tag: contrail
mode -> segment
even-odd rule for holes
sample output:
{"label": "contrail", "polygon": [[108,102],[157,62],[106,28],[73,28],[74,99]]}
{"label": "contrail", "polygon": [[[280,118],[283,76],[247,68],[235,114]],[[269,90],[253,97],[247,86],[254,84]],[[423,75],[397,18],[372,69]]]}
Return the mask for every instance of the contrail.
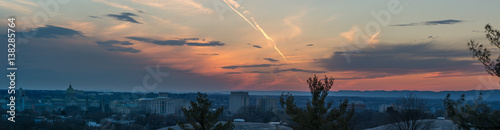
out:
{"label": "contrail", "polygon": [[254,23],[253,25],[245,16],[244,16],[240,13],[227,2],[227,0],[223,0],[230,8],[238,14],[246,21],[255,29],[261,32],[264,37],[268,40],[272,42],[273,44],[274,49],[280,54],[285,61],[286,62],[287,60],[281,51],[277,48],[276,43],[273,39],[268,36],[265,32],[257,23],[252,16],[251,18]]}
{"label": "contrail", "polygon": [[228,0],[224,0],[225,3],[233,10],[238,14],[246,21],[256,30],[258,29],[245,17],[234,8],[226,1]]}
{"label": "contrail", "polygon": [[252,20],[256,26],[258,30],[262,31],[261,32],[267,40],[271,41],[273,44],[274,49],[280,54],[285,61],[286,63],[287,59],[285,57],[277,47],[275,41],[266,34],[268,33],[265,33],[265,32],[255,21],[253,17],[251,17]]}
{"label": "contrail", "polygon": [[368,43],[370,46],[374,48],[375,47],[371,44],[370,44],[373,39],[377,36],[379,36],[377,35],[381,32],[380,31],[378,32],[371,37]]}

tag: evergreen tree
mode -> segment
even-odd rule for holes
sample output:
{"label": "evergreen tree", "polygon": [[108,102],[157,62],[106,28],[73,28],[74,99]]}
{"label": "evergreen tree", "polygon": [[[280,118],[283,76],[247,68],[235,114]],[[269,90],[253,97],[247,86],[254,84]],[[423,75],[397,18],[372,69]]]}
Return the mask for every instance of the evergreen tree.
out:
{"label": "evergreen tree", "polygon": [[[498,110],[492,110],[487,104],[483,102],[481,94],[475,99],[473,104],[469,104],[465,103],[464,95],[461,96],[461,99],[454,101],[450,100],[450,96],[449,93],[444,102],[447,112],[448,116],[460,127],[466,129],[474,128],[479,129],[500,129],[500,111]],[[491,51],[482,45],[472,40],[468,44],[470,50],[473,54],[473,58],[475,58],[483,64],[486,70],[490,75],[500,77],[500,54],[494,61],[492,58]],[[486,38],[489,40],[490,44],[500,49],[500,31],[492,28],[488,23],[485,27]]]}
{"label": "evergreen tree", "polygon": [[485,103],[482,98],[482,94],[480,94],[476,100],[475,98],[473,103],[466,103],[464,94],[461,95],[460,99],[454,101],[450,99],[450,94],[448,94],[444,101],[444,105],[449,118],[462,129],[466,129],[468,130],[472,128],[477,129],[500,129],[500,110],[494,110]]}
{"label": "evergreen tree", "polygon": [[207,98],[209,96],[205,93],[203,94],[199,92],[198,93],[198,97],[196,98],[196,102],[192,101],[191,100],[191,105],[188,110],[188,108],[183,107],[182,110],[185,116],[186,116],[186,120],[190,126],[189,126],[185,124],[180,125],[181,128],[185,130],[212,130],[210,129],[219,130],[224,130],[233,129],[234,127],[231,120],[223,124],[222,123],[218,123],[219,119],[219,117],[222,113],[223,111],[223,107],[218,108],[215,112],[209,111],[212,106],[212,101]]}
{"label": "evergreen tree", "polygon": [[329,91],[333,85],[335,79],[326,77],[323,81],[319,79],[314,74],[314,78],[309,78],[307,82],[312,95],[311,101],[307,104],[306,108],[299,108],[294,102],[294,97],[290,94],[281,94],[280,100],[281,106],[290,117],[293,122],[292,126],[294,129],[305,130],[316,130],[339,129],[348,129],[352,128],[351,120],[354,113],[354,109],[348,109],[348,100],[343,100],[337,108],[332,108],[333,102],[325,102]]}

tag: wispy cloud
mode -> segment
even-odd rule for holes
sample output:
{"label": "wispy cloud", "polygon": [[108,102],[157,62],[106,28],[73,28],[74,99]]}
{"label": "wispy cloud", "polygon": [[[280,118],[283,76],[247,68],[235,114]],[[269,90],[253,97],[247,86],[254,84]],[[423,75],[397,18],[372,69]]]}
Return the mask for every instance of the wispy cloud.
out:
{"label": "wispy cloud", "polygon": [[112,7],[119,8],[124,10],[135,11],[142,12],[142,11],[134,9],[134,8],[124,5],[113,2],[108,1],[104,0],[94,0],[92,1],[97,2],[105,4]]}
{"label": "wispy cloud", "polygon": [[225,44],[218,41],[212,41],[208,43],[194,43],[196,42],[190,43],[191,42],[186,43],[186,45],[191,46],[224,46]]}
{"label": "wispy cloud", "polygon": [[32,10],[29,8],[18,3],[10,2],[2,0],[1,2],[0,0],[0,7],[2,7],[2,8],[17,12],[19,13],[26,14],[32,13]]}
{"label": "wispy cloud", "polygon": [[224,74],[242,74],[242,72],[227,72]]}
{"label": "wispy cloud", "polygon": [[269,67],[274,66],[278,66],[280,65],[270,64],[257,64],[253,65],[243,65],[229,66],[225,66],[220,68],[226,69],[230,69],[243,68],[248,68],[263,67]]}
{"label": "wispy cloud", "polygon": [[326,73],[326,71],[320,71],[312,70],[308,70],[293,68],[289,68],[291,69],[277,69],[272,72],[274,73],[278,73],[291,71],[292,72],[298,72],[313,73]]}
{"label": "wispy cloud", "polygon": [[186,43],[185,40],[158,40],[146,38],[140,37],[125,37],[132,40],[140,41],[144,42],[151,43],[159,45],[164,45],[177,46],[181,46],[185,44]]}
{"label": "wispy cloud", "polygon": [[429,21],[423,23],[426,25],[431,25],[446,24],[453,24],[463,22],[462,20],[457,20],[450,19],[446,20],[442,20],[434,21]]}
{"label": "wispy cloud", "polygon": [[133,2],[146,5],[157,8],[176,12],[183,12],[179,14],[210,14],[214,12],[214,10],[205,7],[201,4],[192,0],[167,0],[163,1],[153,0],[132,0]]}
{"label": "wispy cloud", "polygon": [[252,45],[253,47],[258,48],[263,48],[261,46],[257,45]]}
{"label": "wispy cloud", "polygon": [[380,77],[423,73],[434,72],[446,72],[451,71],[455,72],[470,73],[480,71],[481,67],[474,67],[474,61],[466,60],[457,60],[457,59],[470,56],[470,55],[467,51],[459,50],[454,50],[438,49],[433,43],[425,43],[421,44],[402,44],[398,45],[380,44],[375,48],[366,48],[358,53],[350,54],[351,63],[347,63],[345,59],[346,52],[339,51],[334,53],[330,58],[320,59],[316,61],[318,63],[329,71],[349,71],[369,73],[373,76],[370,77]]}
{"label": "wispy cloud", "polygon": [[331,21],[337,18],[338,17],[333,16],[329,18],[324,20],[320,21],[320,23],[326,23]]}
{"label": "wispy cloud", "polygon": [[88,17],[93,18],[102,19],[102,17],[96,16],[90,16]]}
{"label": "wispy cloud", "polygon": [[446,20],[442,20],[432,21],[427,21],[419,23],[412,23],[404,24],[400,24],[390,25],[393,26],[410,26],[427,25],[439,25],[443,24],[448,25],[454,24],[462,22],[464,22],[463,20],[459,20],[450,19]]}
{"label": "wispy cloud", "polygon": [[214,54],[196,54],[199,55],[220,55],[216,53],[212,53]]}
{"label": "wispy cloud", "polygon": [[276,69],[272,71],[249,71],[244,73],[275,73],[290,72],[297,72],[312,73],[326,73],[326,71],[309,70],[301,69],[293,68],[289,68],[291,69]]}
{"label": "wispy cloud", "polygon": [[141,51],[136,49],[128,47],[116,46],[117,45],[133,45],[133,43],[126,41],[122,41],[111,40],[107,41],[100,41],[96,42],[99,46],[100,47],[104,48],[105,50],[112,51],[125,52],[134,53],[138,53]]}
{"label": "wispy cloud", "polygon": [[265,58],[263,59],[271,62],[278,62],[280,61],[272,58]]}
{"label": "wispy cloud", "polygon": [[117,20],[130,22],[140,24],[142,24],[133,18],[131,17],[134,16],[139,16],[137,15],[132,13],[126,12],[124,12],[120,14],[107,14],[106,16],[114,18]]}
{"label": "wispy cloud", "polygon": [[[137,37],[125,37],[132,40],[134,40],[144,42],[151,43],[159,45],[179,46],[187,45],[188,46],[223,46],[226,44],[219,42],[221,41],[211,41],[207,43],[203,43],[204,39],[202,41],[198,40],[201,38],[178,38],[174,40],[157,40],[149,38]],[[190,42],[192,41],[197,41],[195,42]]]}
{"label": "wispy cloud", "polygon": [[40,27],[27,32],[32,33],[36,32],[36,34],[35,38],[52,38],[67,37],[71,37],[75,36],[86,37],[79,31],[67,28],[50,25],[48,25],[44,27]]}

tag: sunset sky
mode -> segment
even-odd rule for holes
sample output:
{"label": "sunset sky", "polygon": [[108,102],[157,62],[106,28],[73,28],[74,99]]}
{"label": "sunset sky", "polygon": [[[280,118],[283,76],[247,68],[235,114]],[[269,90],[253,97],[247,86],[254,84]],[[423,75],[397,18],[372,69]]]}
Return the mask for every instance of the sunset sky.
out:
{"label": "sunset sky", "polygon": [[[7,30],[7,17],[16,16],[18,40],[17,52],[18,76],[17,87],[29,89],[66,89],[70,82],[75,89],[88,90],[132,91],[137,86],[142,86],[145,78],[148,84],[160,82],[158,87],[145,89],[149,91],[171,91],[180,92],[191,91],[268,90],[308,91],[306,79],[314,75],[336,78],[333,90],[416,90],[431,91],[487,89],[500,89],[497,78],[489,76],[480,63],[472,58],[472,54],[467,50],[467,41],[474,40],[490,46],[485,37],[484,26],[489,23],[496,29],[500,29],[500,17],[496,12],[500,1],[488,0],[481,1],[455,0],[442,0],[438,1],[426,0],[323,0],[319,1],[277,0],[113,0],[62,0],[39,4],[37,0],[0,0],[1,30]],[[155,70],[159,64],[159,70],[169,74],[158,79],[149,76],[146,65]],[[0,40],[6,41],[6,37],[3,33]],[[2,80],[1,84],[8,85],[7,80]],[[1,50],[7,50],[6,46],[2,46]],[[7,65],[6,60],[2,60],[2,64]]]}

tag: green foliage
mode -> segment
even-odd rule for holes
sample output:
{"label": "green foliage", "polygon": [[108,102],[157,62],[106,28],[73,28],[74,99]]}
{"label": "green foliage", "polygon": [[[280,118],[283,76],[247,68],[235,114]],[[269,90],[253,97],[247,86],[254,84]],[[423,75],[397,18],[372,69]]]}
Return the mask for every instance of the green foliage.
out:
{"label": "green foliage", "polygon": [[220,130],[224,129],[225,130],[234,128],[234,126],[231,121],[227,122],[223,124],[222,123],[218,123],[220,114],[222,114],[223,110],[223,107],[218,108],[215,112],[211,112],[210,109],[212,106],[212,101],[207,98],[209,96],[205,93],[203,94],[198,92],[198,97],[196,98],[196,102],[192,101],[191,100],[191,105],[189,109],[185,108],[181,108],[186,117],[186,120],[190,126],[189,126],[185,124],[180,125],[181,128],[185,130],[208,130],[212,129],[215,130]]}
{"label": "green foliage", "polygon": [[349,129],[352,127],[351,122],[352,117],[354,114],[354,109],[348,109],[348,100],[343,100],[337,108],[332,108],[333,102],[324,102],[327,96],[329,91],[333,85],[335,79],[326,77],[323,81],[319,79],[314,74],[314,78],[309,78],[307,82],[312,95],[311,101],[307,104],[306,108],[298,108],[294,101],[294,97],[290,94],[281,94],[280,100],[281,106],[290,117],[293,121],[292,127],[295,129],[303,130],[308,130],[343,129]]}
{"label": "green foliage", "polygon": [[500,110],[492,110],[483,100],[481,93],[476,100],[475,98],[473,103],[466,103],[465,94],[461,95],[460,99],[454,101],[450,99],[450,93],[444,100],[444,105],[449,118],[462,129],[469,129],[473,128],[478,129],[500,129]]}

